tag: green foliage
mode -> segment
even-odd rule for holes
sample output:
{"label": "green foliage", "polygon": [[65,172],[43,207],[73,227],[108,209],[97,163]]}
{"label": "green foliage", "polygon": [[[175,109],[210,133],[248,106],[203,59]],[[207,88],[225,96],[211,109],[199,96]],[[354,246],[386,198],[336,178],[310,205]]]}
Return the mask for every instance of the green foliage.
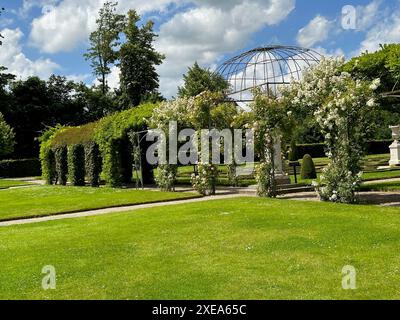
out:
{"label": "green foliage", "polygon": [[118,2],[105,2],[99,12],[99,16],[96,21],[97,29],[91,33],[89,40],[91,46],[86,54],[84,55],[86,59],[91,61],[91,66],[93,70],[93,74],[97,76],[101,86],[102,93],[105,94],[108,90],[107,80],[106,79],[107,75],[111,73],[110,65],[114,63],[118,58],[118,52],[116,48],[120,45],[119,38],[120,40],[120,34],[124,27],[125,23],[125,16],[116,13]]}
{"label": "green foliage", "polygon": [[273,163],[269,162],[260,162],[260,164],[256,166],[256,176],[255,176],[257,183],[257,195],[260,197],[264,197],[275,198],[277,195],[277,188]]}
{"label": "green foliage", "polygon": [[50,128],[43,133],[39,139],[40,145],[40,158],[42,170],[42,176],[46,183],[50,185],[55,183],[56,177],[55,156],[52,147],[53,138],[58,131],[62,129],[59,125],[58,127]]}
{"label": "green foliage", "polygon": [[197,174],[192,174],[191,178],[191,182],[194,189],[202,195],[206,196],[215,195],[216,191],[216,187],[218,175],[218,167],[212,164],[198,163],[198,170]]}
{"label": "green foliage", "polygon": [[[151,116],[156,105],[150,103],[119,112],[113,114],[103,118],[99,121],[76,127],[63,127],[59,126],[50,130],[44,134],[40,140],[41,144],[41,156],[44,176],[46,180],[54,182],[53,167],[51,150],[62,146],[85,145],[95,143],[100,151],[103,161],[102,174],[108,185],[117,186],[126,180],[131,180],[128,176],[129,170],[122,170],[121,155],[121,148],[129,150],[129,146],[126,144],[128,132],[132,131],[135,132],[146,130],[147,126],[147,121]],[[98,167],[97,160],[89,158],[91,164],[85,163],[95,170],[88,174],[89,181],[94,185],[98,185]],[[129,167],[131,168],[131,164],[127,163],[125,169]]]}
{"label": "green foliage", "polygon": [[178,87],[178,93],[180,97],[194,97],[206,91],[215,92],[221,92],[229,88],[229,86],[226,80],[220,74],[213,72],[208,69],[204,69],[199,66],[197,62],[195,62],[194,66],[190,68],[188,72],[184,77],[184,83],[183,87]]}
{"label": "green foliage", "polygon": [[94,140],[95,131],[98,125],[98,121],[81,126],[75,127],[63,127],[58,130],[55,134],[52,140],[52,147],[67,146],[77,144],[85,144],[89,142]]}
{"label": "green foliage", "polygon": [[35,177],[41,175],[41,165],[39,159],[22,159],[18,160],[6,160],[0,161],[0,177],[12,178],[29,177]]}
{"label": "green foliage", "polygon": [[83,145],[78,144],[76,145],[72,145],[68,146],[68,174],[69,180],[73,186],[85,186],[85,154]]}
{"label": "green foliage", "polygon": [[343,70],[350,73],[358,79],[372,81],[377,78],[381,79],[381,83],[380,92],[386,92],[391,91],[396,88],[396,85],[400,79],[400,44],[386,44],[381,46],[380,50],[372,53],[368,52],[369,51],[363,53],[359,56],[353,58],[343,66]]}
{"label": "green foliage", "polygon": [[121,45],[119,57],[120,61],[120,76],[122,93],[125,100],[132,106],[137,106],[143,101],[147,100],[150,96],[155,94],[159,86],[159,77],[155,67],[161,64],[165,56],[159,53],[154,49],[153,45],[156,35],[153,30],[154,23],[150,21],[140,27],[138,25],[141,18],[133,9],[128,12],[127,23],[124,30],[126,38],[126,42]]}
{"label": "green foliage", "polygon": [[119,144],[118,140],[113,140],[101,146],[103,153],[103,166],[102,170],[103,177],[107,184],[111,187],[116,187],[121,186],[123,179],[121,163],[120,150]]}
{"label": "green foliage", "polygon": [[146,129],[146,121],[151,117],[155,104],[145,104],[135,108],[129,109],[109,116],[101,119],[95,131],[94,140],[99,146],[103,160],[103,176],[109,186],[117,186],[121,184],[123,180],[120,155],[120,149],[119,145],[121,141],[125,139],[130,131],[141,131]]}
{"label": "green foliage", "polygon": [[177,166],[175,165],[171,165],[168,164],[164,165],[159,165],[156,172],[155,179],[156,182],[161,191],[175,191],[175,187],[177,171]]}
{"label": "green foliage", "polygon": [[314,162],[311,156],[307,154],[303,157],[303,159],[301,169],[301,178],[304,179],[316,179],[317,177],[317,175]]}
{"label": "green foliage", "polygon": [[6,123],[2,114],[0,112],[0,156],[9,154],[13,152],[15,143],[15,134],[12,128]]}
{"label": "green foliage", "polygon": [[[362,80],[367,80],[372,81],[378,78],[381,80],[381,85],[378,89],[378,93],[395,91],[400,90],[400,44],[386,44],[381,46],[380,50],[373,52],[365,52],[359,56],[352,59],[344,65],[343,70],[349,72],[356,78]],[[387,139],[391,138],[391,132],[389,126],[400,122],[400,107],[399,100],[395,98],[383,98],[379,100],[380,107],[376,111],[371,123],[374,127],[371,139]]]}
{"label": "green foliage", "polygon": [[100,184],[100,175],[102,166],[102,162],[100,153],[98,145],[92,141],[84,144],[85,152],[85,169],[87,178],[90,186],[94,187],[98,187]]}
{"label": "green foliage", "polygon": [[55,162],[56,174],[56,181],[61,185],[66,185],[67,183],[68,169],[68,162],[67,147],[65,146],[60,146],[62,147],[57,147],[54,151]]}

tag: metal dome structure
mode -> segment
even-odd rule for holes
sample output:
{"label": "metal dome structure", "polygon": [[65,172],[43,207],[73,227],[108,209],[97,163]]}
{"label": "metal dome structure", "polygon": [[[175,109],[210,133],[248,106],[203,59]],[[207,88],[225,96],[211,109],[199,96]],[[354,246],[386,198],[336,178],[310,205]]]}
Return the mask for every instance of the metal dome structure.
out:
{"label": "metal dome structure", "polygon": [[268,46],[254,49],[239,55],[230,59],[221,65],[217,70],[229,83],[230,87],[227,93],[228,97],[239,103],[244,103],[253,101],[252,89],[256,88],[260,88],[269,95],[277,96],[279,93],[279,86],[284,85],[289,85],[293,79],[300,80],[304,69],[320,61],[321,55],[313,50],[299,47],[289,46]]}

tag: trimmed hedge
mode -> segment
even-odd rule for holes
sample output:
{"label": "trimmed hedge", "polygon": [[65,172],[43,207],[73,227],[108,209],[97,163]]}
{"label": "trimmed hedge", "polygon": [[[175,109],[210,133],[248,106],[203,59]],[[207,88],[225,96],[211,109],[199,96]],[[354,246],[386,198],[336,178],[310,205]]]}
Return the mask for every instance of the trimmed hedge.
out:
{"label": "trimmed hedge", "polygon": [[314,144],[301,144],[297,145],[297,155],[301,160],[305,155],[309,155],[313,158],[321,158],[326,157],[325,152],[325,144],[323,143],[318,143]]}
{"label": "trimmed hedge", "polygon": [[[45,155],[49,146],[53,149],[63,146],[81,145],[85,145],[92,142],[97,144],[101,154],[102,162],[102,176],[108,185],[113,186],[119,186],[124,182],[131,182],[132,178],[132,165],[129,139],[127,139],[128,132],[133,131],[143,131],[147,129],[147,120],[151,117],[156,104],[151,103],[147,103],[136,107],[109,115],[96,122],[77,127],[70,127],[56,128],[55,133],[48,133],[41,141],[42,159],[45,159]],[[144,175],[149,177],[148,181],[152,180],[153,175],[150,168],[145,167]],[[42,165],[46,168],[46,172],[50,170],[43,160]],[[91,166],[85,162],[86,167]],[[98,183],[94,181],[94,186]],[[48,163],[49,167],[52,164]],[[98,178],[92,177],[96,180]]]}
{"label": "trimmed hedge", "polygon": [[59,185],[66,185],[67,183],[68,171],[68,165],[67,148],[66,146],[62,146],[55,149],[54,153],[55,159],[56,182],[57,183],[61,184]]}
{"label": "trimmed hedge", "polygon": [[102,164],[100,153],[98,145],[94,142],[89,142],[84,145],[85,151],[85,166],[86,174],[89,184],[93,187],[99,187],[100,183],[100,176]]}
{"label": "trimmed hedge", "polygon": [[73,186],[85,186],[85,153],[83,145],[79,144],[77,145],[73,145],[68,147],[68,174],[69,180]]}
{"label": "trimmed hedge", "polygon": [[121,159],[120,150],[120,146],[118,141],[113,141],[107,148],[108,151],[103,155],[103,169],[102,173],[104,178],[108,185],[112,187],[116,187],[121,186],[123,180],[122,173]]}
{"label": "trimmed hedge", "polygon": [[0,177],[8,178],[12,178],[31,177],[41,176],[41,164],[39,159],[23,159],[19,160],[4,160],[0,161]]}
{"label": "trimmed hedge", "polygon": [[[325,152],[325,143],[317,143],[315,144],[298,144],[297,149],[298,157],[301,158],[305,156],[303,155],[309,154],[313,158],[321,158],[326,157]],[[393,140],[374,140],[372,141],[368,141],[366,145],[366,153],[369,155],[381,154],[385,154],[389,153],[389,146],[392,144]]]}
{"label": "trimmed hedge", "polygon": [[98,121],[81,126],[75,127],[64,127],[58,130],[52,139],[51,146],[55,148],[62,146],[76,145],[81,144],[83,145],[89,142],[94,140],[94,136],[96,129],[98,125]]}
{"label": "trimmed hedge", "polygon": [[371,141],[368,141],[366,146],[367,154],[371,155],[376,154],[386,154],[390,152],[389,149],[390,146],[393,142],[393,140],[375,140]]}

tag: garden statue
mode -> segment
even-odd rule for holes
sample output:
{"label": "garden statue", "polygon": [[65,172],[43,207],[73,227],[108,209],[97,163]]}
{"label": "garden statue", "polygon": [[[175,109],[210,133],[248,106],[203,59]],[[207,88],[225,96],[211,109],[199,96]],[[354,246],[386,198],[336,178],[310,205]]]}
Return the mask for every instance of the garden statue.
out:
{"label": "garden statue", "polygon": [[392,131],[392,136],[394,140],[394,141],[390,147],[390,154],[391,156],[389,164],[391,166],[399,166],[400,164],[400,144],[399,140],[400,136],[400,125],[396,125],[398,126],[391,126],[390,128]]}

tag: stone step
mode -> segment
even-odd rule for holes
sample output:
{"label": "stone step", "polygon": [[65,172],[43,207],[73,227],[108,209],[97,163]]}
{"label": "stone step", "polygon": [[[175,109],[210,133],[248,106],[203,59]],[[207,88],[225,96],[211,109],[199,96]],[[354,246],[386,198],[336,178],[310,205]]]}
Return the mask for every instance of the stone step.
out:
{"label": "stone step", "polygon": [[[286,185],[283,189],[281,185],[278,189],[278,195],[289,194],[307,192],[315,191],[315,189],[313,186],[301,185]],[[256,194],[257,190],[257,186],[251,186],[247,188],[236,188],[234,189],[237,193],[244,194],[252,195]]]}
{"label": "stone step", "polygon": [[302,187],[293,188],[285,189],[279,189],[278,191],[278,195],[289,194],[299,193],[306,192],[310,192],[315,191],[315,188],[312,186],[304,186]]}

